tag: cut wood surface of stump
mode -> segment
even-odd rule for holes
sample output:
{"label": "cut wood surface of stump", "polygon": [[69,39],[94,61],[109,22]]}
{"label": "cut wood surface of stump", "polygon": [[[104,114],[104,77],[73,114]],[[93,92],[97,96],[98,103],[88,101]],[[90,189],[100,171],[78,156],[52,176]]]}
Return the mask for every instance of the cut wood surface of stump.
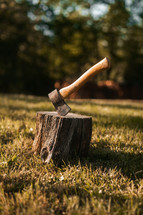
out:
{"label": "cut wood surface of stump", "polygon": [[33,144],[33,151],[40,154],[41,156],[42,161],[48,163],[52,159],[55,163],[59,163],[63,160],[65,160],[75,155],[79,156],[80,157],[87,156],[92,132],[92,118],[90,117],[76,114],[70,113],[65,116],[60,116],[55,112],[38,112],[37,114],[36,131],[35,138]]}

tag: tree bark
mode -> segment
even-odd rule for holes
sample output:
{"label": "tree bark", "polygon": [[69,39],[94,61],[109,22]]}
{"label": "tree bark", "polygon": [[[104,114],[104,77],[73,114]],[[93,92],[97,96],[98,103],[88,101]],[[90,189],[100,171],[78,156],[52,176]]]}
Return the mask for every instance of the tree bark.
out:
{"label": "tree bark", "polygon": [[87,156],[92,132],[92,118],[86,116],[70,113],[68,115],[64,116],[60,116],[55,112],[38,112],[37,114],[36,131],[35,138],[33,144],[33,151],[37,153],[40,153],[42,161],[48,163],[49,163],[51,159],[55,162],[53,163],[59,164],[62,160],[66,160],[72,156],[76,155],[80,157]]}

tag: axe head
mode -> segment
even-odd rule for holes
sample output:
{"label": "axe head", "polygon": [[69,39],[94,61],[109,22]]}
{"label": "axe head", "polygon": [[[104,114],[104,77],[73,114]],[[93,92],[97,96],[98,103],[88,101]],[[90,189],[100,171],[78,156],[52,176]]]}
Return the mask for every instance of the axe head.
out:
{"label": "axe head", "polygon": [[55,89],[55,90],[48,94],[48,96],[50,100],[53,104],[55,108],[59,115],[63,116],[67,115],[67,114],[71,109],[65,102],[61,95],[60,94],[59,90],[57,89]]}

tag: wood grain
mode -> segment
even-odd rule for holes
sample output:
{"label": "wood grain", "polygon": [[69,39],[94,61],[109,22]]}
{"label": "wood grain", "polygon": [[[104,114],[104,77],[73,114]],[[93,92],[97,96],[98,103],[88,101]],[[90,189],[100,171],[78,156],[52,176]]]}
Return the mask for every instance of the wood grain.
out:
{"label": "wood grain", "polygon": [[92,118],[86,116],[70,113],[68,115],[64,116],[60,116],[55,112],[38,112],[37,114],[36,131],[35,138],[33,144],[33,151],[37,153],[40,153],[42,161],[48,163],[49,163],[51,159],[56,163],[56,164],[62,162],[60,161],[65,160],[72,156],[77,155],[80,157],[87,156],[92,132]]}

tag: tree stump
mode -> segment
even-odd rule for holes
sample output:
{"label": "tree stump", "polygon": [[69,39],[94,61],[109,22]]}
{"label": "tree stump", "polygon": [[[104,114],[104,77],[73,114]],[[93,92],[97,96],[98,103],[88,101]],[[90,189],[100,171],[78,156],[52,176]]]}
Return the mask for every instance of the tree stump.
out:
{"label": "tree stump", "polygon": [[33,151],[40,154],[43,162],[49,163],[51,159],[52,159],[54,163],[59,164],[62,160],[66,160],[72,156],[76,155],[80,157],[87,156],[92,132],[92,118],[90,117],[80,115],[71,113],[65,116],[60,116],[55,112],[38,112],[37,114],[36,131],[35,138],[33,144]]}

